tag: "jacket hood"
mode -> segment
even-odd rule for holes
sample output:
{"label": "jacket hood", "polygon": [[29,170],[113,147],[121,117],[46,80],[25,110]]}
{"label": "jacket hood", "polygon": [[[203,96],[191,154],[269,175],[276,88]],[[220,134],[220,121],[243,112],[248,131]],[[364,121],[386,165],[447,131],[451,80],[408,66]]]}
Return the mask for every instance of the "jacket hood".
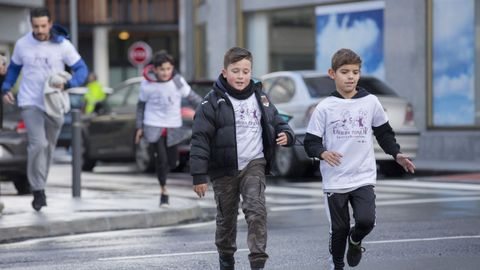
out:
{"label": "jacket hood", "polygon": [[70,36],[68,30],[64,27],[61,25],[57,24],[53,24],[52,29],[51,27],[50,33],[51,35],[50,40],[55,43],[59,43],[63,42],[64,39],[70,40]]}
{"label": "jacket hood", "polygon": [[[370,94],[368,91],[361,87],[357,86],[356,88],[357,92],[352,98],[352,99],[356,99],[364,97]],[[331,97],[332,96],[343,99],[345,98],[337,91],[335,91],[331,93]]]}

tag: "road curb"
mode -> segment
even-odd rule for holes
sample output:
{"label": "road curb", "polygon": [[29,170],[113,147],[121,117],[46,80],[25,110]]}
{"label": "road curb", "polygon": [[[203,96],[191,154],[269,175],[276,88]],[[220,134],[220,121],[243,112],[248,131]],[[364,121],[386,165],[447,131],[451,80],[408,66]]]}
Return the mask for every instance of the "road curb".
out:
{"label": "road curb", "polygon": [[198,204],[192,206],[179,209],[161,209],[154,211],[147,211],[139,213],[120,214],[116,213],[107,215],[102,217],[96,217],[82,218],[65,221],[52,221],[23,226],[0,228],[0,243],[12,242],[26,239],[67,235],[127,229],[139,229],[173,225],[204,217],[202,210]]}

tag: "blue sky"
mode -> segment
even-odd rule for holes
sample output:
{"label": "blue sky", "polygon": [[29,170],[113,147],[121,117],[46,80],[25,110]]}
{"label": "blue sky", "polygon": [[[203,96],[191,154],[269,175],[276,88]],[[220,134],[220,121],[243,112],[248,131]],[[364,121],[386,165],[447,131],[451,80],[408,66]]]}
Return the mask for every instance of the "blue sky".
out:
{"label": "blue sky", "polygon": [[372,2],[344,4],[327,6],[319,6],[316,10],[317,19],[316,54],[316,69],[325,74],[330,66],[332,56],[339,48],[349,48],[353,50],[361,56],[363,62],[362,67],[362,74],[366,74],[373,75],[381,79],[385,78],[383,40],[384,40],[383,25],[383,8],[384,4],[381,0]]}
{"label": "blue sky", "polygon": [[439,126],[472,125],[475,123],[475,90],[474,86],[475,42],[474,17],[474,0],[434,0],[433,4],[433,124]]}

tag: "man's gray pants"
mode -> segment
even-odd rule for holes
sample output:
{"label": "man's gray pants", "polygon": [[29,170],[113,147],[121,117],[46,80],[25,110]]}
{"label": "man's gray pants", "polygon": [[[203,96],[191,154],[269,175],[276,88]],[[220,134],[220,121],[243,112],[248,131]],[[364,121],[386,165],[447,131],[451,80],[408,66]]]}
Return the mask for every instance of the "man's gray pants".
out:
{"label": "man's gray pants", "polygon": [[224,256],[233,255],[237,249],[236,243],[237,223],[237,219],[240,196],[242,196],[242,207],[248,227],[247,244],[250,250],[249,259],[251,267],[263,268],[268,257],[266,252],[267,234],[267,213],[265,203],[265,189],[266,185],[265,174],[265,170],[266,162],[264,158],[252,160],[237,176],[227,176],[215,179],[212,183],[214,191],[217,208],[215,244],[220,255]]}
{"label": "man's gray pants", "polygon": [[27,151],[28,155],[27,162],[27,174],[31,187],[31,191],[43,190],[45,187],[49,169],[51,163],[53,158],[53,154],[63,121],[63,117],[59,118],[53,118],[40,109],[34,106],[27,106],[22,107],[21,114],[27,130],[28,144]]}

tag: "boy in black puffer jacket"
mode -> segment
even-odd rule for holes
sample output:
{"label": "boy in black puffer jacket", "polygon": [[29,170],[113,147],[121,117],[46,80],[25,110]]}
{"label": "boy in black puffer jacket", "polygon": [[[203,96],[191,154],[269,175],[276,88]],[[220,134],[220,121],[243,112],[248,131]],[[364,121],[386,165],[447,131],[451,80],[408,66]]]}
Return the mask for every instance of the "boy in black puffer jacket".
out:
{"label": "boy in black puffer jacket", "polygon": [[239,200],[242,196],[242,207],[248,226],[249,261],[252,269],[263,269],[268,256],[265,251],[267,238],[265,196],[265,174],[269,172],[270,165],[276,145],[289,146],[294,145],[294,135],[290,127],[280,116],[277,110],[262,90],[262,83],[251,80],[252,54],[246,49],[235,47],[227,51],[224,58],[224,67],[212,90],[197,109],[194,120],[190,157],[190,165],[193,178],[194,190],[199,197],[203,197],[208,188],[207,181],[211,179],[217,205],[217,226],[215,242],[219,253],[220,269],[229,270],[234,269],[234,254],[236,250],[236,231]]}

